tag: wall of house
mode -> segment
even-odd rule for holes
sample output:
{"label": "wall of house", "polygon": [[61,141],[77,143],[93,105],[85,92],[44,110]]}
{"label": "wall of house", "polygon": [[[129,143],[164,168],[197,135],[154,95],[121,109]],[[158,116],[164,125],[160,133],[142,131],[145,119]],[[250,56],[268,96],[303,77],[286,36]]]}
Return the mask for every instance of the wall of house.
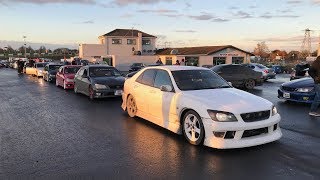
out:
{"label": "wall of house", "polygon": [[113,55],[113,59],[114,67],[121,71],[129,71],[130,67],[133,63],[143,63],[147,65],[154,64],[155,64],[158,59],[158,56],[131,56]]}
{"label": "wall of house", "polygon": [[[143,50],[154,50],[155,48],[155,43],[156,39],[154,38],[142,38],[145,39],[149,39],[151,40],[151,44],[149,45],[142,45],[142,40],[137,37],[127,37],[123,38],[119,37],[105,37],[105,39],[104,41],[107,46],[107,48],[106,50],[108,54],[113,55],[123,55],[128,56],[133,54],[132,48],[134,47],[135,51],[139,51],[141,49],[142,54],[143,52]],[[122,43],[120,44],[112,44],[112,39],[121,39]],[[127,39],[134,39],[136,40],[136,44],[127,44]],[[101,43],[104,40],[100,40]],[[141,42],[141,46],[140,44]]]}
{"label": "wall of house", "polygon": [[79,57],[83,59],[90,59],[94,57],[95,56],[107,56],[106,50],[106,46],[102,44],[80,44],[79,49]]}

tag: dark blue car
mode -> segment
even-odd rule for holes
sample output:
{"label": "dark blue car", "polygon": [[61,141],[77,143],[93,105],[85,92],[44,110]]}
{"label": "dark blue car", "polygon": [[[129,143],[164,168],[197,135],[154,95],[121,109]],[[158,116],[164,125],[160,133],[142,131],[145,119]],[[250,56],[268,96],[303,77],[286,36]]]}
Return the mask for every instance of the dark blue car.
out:
{"label": "dark blue car", "polygon": [[271,67],[276,74],[284,73],[283,72],[283,67],[279,65],[274,65]]}
{"label": "dark blue car", "polygon": [[308,103],[312,103],[315,95],[314,88],[314,80],[311,78],[303,78],[301,79],[295,80],[285,83],[281,85],[279,90],[278,91],[278,98],[283,99],[290,101]]}

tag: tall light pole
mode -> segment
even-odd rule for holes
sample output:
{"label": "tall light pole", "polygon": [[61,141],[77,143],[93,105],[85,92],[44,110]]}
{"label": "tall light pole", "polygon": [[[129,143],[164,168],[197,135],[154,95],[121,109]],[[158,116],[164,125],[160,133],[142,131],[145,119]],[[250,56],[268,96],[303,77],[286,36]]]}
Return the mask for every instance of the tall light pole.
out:
{"label": "tall light pole", "polygon": [[25,52],[24,53],[26,59],[26,44],[27,46],[26,41],[27,36],[23,36],[24,42],[24,50]]}

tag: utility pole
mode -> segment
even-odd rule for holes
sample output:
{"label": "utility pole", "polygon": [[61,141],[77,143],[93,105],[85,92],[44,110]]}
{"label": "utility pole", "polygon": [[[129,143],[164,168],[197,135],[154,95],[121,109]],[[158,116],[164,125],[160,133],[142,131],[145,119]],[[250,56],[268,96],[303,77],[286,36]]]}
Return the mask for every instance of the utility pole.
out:
{"label": "utility pole", "polygon": [[26,44],[27,46],[26,41],[27,36],[23,36],[24,42],[24,50],[25,52],[24,53],[26,59]]}
{"label": "utility pole", "polygon": [[311,46],[311,39],[310,32],[313,31],[308,28],[304,30],[305,34],[302,44],[301,48],[301,52],[306,52],[308,55],[309,57],[311,54],[312,49]]}

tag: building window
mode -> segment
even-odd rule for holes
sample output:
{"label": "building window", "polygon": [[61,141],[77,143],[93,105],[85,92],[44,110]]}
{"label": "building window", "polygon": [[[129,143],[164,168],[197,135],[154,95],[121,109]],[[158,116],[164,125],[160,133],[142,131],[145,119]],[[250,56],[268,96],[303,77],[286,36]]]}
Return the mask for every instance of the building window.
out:
{"label": "building window", "polygon": [[226,64],[226,57],[213,57],[213,65],[215,65]]}
{"label": "building window", "polygon": [[232,57],[232,64],[242,64],[244,61],[244,57]]}
{"label": "building window", "polygon": [[167,65],[172,65],[172,57],[166,57],[165,60],[166,60],[165,63]]}
{"label": "building window", "polygon": [[136,45],[136,39],[127,39],[127,44],[130,45]]}
{"label": "building window", "polygon": [[147,39],[143,40],[142,41],[142,45],[151,45],[151,40]]}
{"label": "building window", "polygon": [[112,39],[112,44],[122,44],[122,40],[120,39]]}
{"label": "building window", "polygon": [[185,62],[186,66],[198,66],[199,64],[199,57],[185,57]]}

